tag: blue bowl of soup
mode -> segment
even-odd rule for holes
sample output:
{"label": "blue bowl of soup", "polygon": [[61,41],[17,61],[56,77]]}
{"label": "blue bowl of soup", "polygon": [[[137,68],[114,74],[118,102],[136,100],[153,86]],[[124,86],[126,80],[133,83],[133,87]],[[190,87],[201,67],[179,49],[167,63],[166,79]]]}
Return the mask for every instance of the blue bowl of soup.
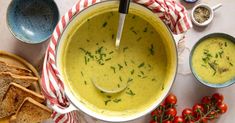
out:
{"label": "blue bowl of soup", "polygon": [[59,12],[57,6],[53,0],[12,0],[12,1],[9,6],[7,12],[7,22],[10,32],[19,40],[23,42],[31,44],[35,44],[40,43],[47,40],[51,35],[59,19]]}
{"label": "blue bowl of soup", "polygon": [[190,59],[190,64],[191,70],[196,79],[201,83],[209,87],[216,88],[220,88],[227,87],[235,83],[235,58],[233,53],[235,52],[235,39],[234,37],[227,34],[221,33],[212,33],[201,38],[194,46],[191,52]]}

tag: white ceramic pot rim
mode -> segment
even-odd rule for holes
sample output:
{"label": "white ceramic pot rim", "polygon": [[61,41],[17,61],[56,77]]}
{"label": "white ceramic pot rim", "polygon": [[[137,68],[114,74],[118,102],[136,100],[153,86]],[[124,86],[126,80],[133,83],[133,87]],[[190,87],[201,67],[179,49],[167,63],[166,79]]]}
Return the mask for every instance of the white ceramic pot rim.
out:
{"label": "white ceramic pot rim", "polygon": [[[65,83],[64,85],[65,89],[65,93],[71,103],[69,107],[64,109],[61,109],[54,105],[54,106],[51,107],[56,111],[63,114],[75,110],[79,110],[87,114],[100,120],[114,122],[120,122],[133,120],[145,115],[155,109],[161,102],[166,96],[172,86],[175,79],[177,68],[177,52],[176,45],[174,41],[174,39],[166,25],[161,21],[160,20],[161,25],[164,25],[167,32],[169,36],[169,40],[171,40],[171,47],[173,48],[172,53],[174,62],[175,61],[171,67],[174,67],[172,71],[173,71],[171,76],[169,77],[170,79],[169,83],[170,83],[168,87],[165,87],[164,91],[160,97],[154,104],[144,111],[137,114],[123,117],[119,116],[115,117],[116,116],[109,116],[103,115],[99,113],[93,111],[87,107],[77,99],[66,85]],[[97,7],[101,7],[105,5],[107,6],[108,5],[116,4],[118,5],[117,1],[104,1],[95,4],[82,11],[78,14],[74,16],[71,22],[69,22],[62,34],[61,38],[59,40],[59,45],[57,45],[56,54],[56,62],[59,72],[62,73],[60,69],[61,69],[59,61],[60,61],[61,55],[61,49],[60,45],[64,45],[61,42],[62,39],[63,41],[63,34],[65,34],[67,29],[68,29],[68,25],[72,23],[75,18],[78,18],[79,15],[83,13],[83,14],[88,12],[89,11],[93,11],[90,9]],[[131,3],[130,5],[130,9],[131,8],[141,9],[141,12],[150,14],[149,15],[149,16],[153,16],[157,19],[159,19],[153,12],[148,9],[140,5],[135,3]],[[62,79],[64,78],[62,77],[61,77]]]}

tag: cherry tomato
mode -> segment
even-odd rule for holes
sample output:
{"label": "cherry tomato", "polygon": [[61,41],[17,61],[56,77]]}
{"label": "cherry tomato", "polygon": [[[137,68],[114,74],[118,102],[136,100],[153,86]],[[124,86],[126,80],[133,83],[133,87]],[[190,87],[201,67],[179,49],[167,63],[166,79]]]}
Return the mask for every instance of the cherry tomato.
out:
{"label": "cherry tomato", "polygon": [[200,122],[198,123],[207,123],[207,119],[205,118],[203,118],[199,120]]}
{"label": "cherry tomato", "polygon": [[195,104],[193,107],[193,113],[197,115],[197,116],[201,116],[199,115],[202,114],[204,111],[204,109],[202,105],[200,104]]}
{"label": "cherry tomato", "polygon": [[204,104],[210,104],[211,102],[211,97],[210,96],[206,96],[202,98],[201,103]]}
{"label": "cherry tomato", "polygon": [[216,111],[212,111],[207,115],[207,119],[212,120],[218,117],[218,113],[214,112]]}
{"label": "cherry tomato", "polygon": [[173,123],[185,123],[183,117],[179,116],[176,116],[174,119]]}
{"label": "cherry tomato", "polygon": [[205,117],[203,118],[200,119],[200,118],[196,120],[196,123],[207,123],[207,119]]}
{"label": "cherry tomato", "polygon": [[171,117],[175,117],[177,113],[177,110],[174,108],[170,108],[166,111],[166,115]]}
{"label": "cherry tomato", "polygon": [[212,95],[212,98],[216,101],[214,102],[221,103],[222,103],[224,99],[224,96],[222,94],[216,93]]}
{"label": "cherry tomato", "polygon": [[166,107],[164,103],[162,103],[156,108],[159,110],[163,111],[164,107],[165,109]]}
{"label": "cherry tomato", "polygon": [[151,123],[156,123],[158,122],[152,119],[150,122]]}
{"label": "cherry tomato", "polygon": [[172,121],[168,120],[164,121],[162,122],[164,123],[172,123]]}
{"label": "cherry tomato", "polygon": [[186,118],[188,116],[192,116],[193,114],[193,113],[192,109],[187,108],[183,110],[182,114],[183,118]]}
{"label": "cherry tomato", "polygon": [[170,94],[166,97],[165,102],[167,104],[171,104],[175,105],[177,103],[177,99],[175,95],[174,94]]}
{"label": "cherry tomato", "polygon": [[226,111],[227,113],[228,106],[224,103],[220,103],[222,104],[217,105],[218,109],[219,109],[221,114],[225,113]]}
{"label": "cherry tomato", "polygon": [[151,116],[153,117],[158,115],[160,113],[156,110],[155,110],[151,112]]}

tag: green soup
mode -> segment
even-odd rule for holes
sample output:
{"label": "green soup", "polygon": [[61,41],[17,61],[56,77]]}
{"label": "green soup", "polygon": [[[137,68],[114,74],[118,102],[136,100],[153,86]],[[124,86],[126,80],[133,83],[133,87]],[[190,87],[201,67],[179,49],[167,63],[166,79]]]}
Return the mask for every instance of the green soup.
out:
{"label": "green soup", "polygon": [[199,44],[198,45],[195,49],[192,58],[192,66],[198,76],[203,80],[209,83],[216,84],[222,83],[226,82],[235,78],[235,54],[234,56],[235,50],[235,44],[231,41],[227,39],[220,37],[212,37],[207,39],[206,39]]}
{"label": "green soup", "polygon": [[[125,114],[142,111],[150,106],[158,99],[165,87],[168,62],[166,52],[162,39],[152,26],[145,20],[135,15],[131,14],[127,15],[119,50],[115,50],[115,44],[117,27],[119,17],[117,12],[107,12],[88,19],[78,28],[70,32],[70,36],[67,37],[68,42],[65,48],[65,53],[62,59],[63,71],[66,76],[65,78],[69,83],[70,88],[77,98],[81,99],[81,102],[87,105],[93,110],[103,113],[107,112],[111,113]],[[108,94],[101,91],[96,88],[91,81],[95,79],[100,86],[111,89],[119,88],[128,83],[128,87],[122,92],[114,94]]]}

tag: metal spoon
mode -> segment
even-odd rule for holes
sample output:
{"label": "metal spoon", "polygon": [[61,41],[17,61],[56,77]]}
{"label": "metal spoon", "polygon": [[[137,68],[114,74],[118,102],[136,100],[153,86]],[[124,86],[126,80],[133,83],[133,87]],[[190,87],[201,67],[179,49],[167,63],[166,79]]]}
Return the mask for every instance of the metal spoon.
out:
{"label": "metal spoon", "polygon": [[119,9],[119,14],[120,12],[119,17],[119,23],[117,32],[116,41],[115,45],[118,50],[119,48],[119,47],[122,35],[123,28],[125,21],[126,14],[128,14],[129,7],[130,1],[131,0],[120,0]]}
{"label": "metal spoon", "polygon": [[96,83],[98,82],[93,78],[91,78],[91,81],[95,87],[99,90],[104,92],[107,93],[111,94],[118,93],[126,89],[128,84],[122,84],[124,85],[118,88],[113,89],[109,89],[102,87]]}

